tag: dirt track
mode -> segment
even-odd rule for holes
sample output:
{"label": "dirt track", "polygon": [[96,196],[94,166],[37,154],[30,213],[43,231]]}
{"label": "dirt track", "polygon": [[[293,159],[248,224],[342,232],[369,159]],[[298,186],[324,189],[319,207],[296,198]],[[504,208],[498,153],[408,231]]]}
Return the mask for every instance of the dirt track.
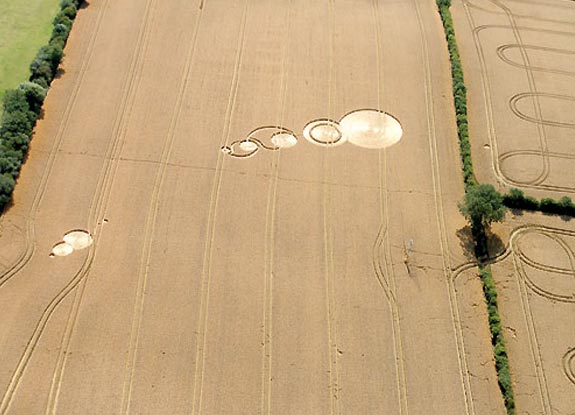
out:
{"label": "dirt track", "polygon": [[[573,114],[575,59],[574,36],[575,2],[559,0],[515,0],[506,2],[495,0],[460,0],[454,3],[454,13],[470,101],[469,112],[475,169],[480,180],[499,184],[502,188],[519,187],[532,196],[559,198],[566,195],[573,197],[575,178],[573,171],[575,121]],[[575,382],[573,372],[575,365],[573,319],[575,286],[573,278],[575,241],[572,221],[541,215],[527,214],[523,217],[511,217],[497,232],[507,246],[506,254],[493,267],[494,277],[498,283],[501,313],[510,355],[510,361],[519,414],[573,413],[575,406],[573,390]]]}
{"label": "dirt track", "polygon": [[[318,414],[329,413],[460,414],[502,413],[499,391],[471,379],[476,368],[493,380],[493,371],[481,369],[489,339],[484,320],[481,335],[460,326],[460,315],[468,305],[483,301],[479,285],[465,285],[465,301],[457,294],[454,269],[468,261],[455,232],[465,226],[455,207],[463,194],[447,57],[441,25],[433,1],[222,1],[94,0],[80,13],[66,52],[65,75],[52,87],[11,210],[2,218],[0,298],[4,308],[0,326],[0,413]],[[349,145],[316,147],[300,135],[304,125],[316,118],[338,119],[352,110],[378,108],[398,117],[405,131],[402,141],[386,150],[369,150]],[[300,140],[292,150],[259,151],[252,158],[234,159],[219,149],[268,124],[292,129]],[[93,233],[94,246],[63,258],[48,258],[51,248],[67,231],[80,228]]]}

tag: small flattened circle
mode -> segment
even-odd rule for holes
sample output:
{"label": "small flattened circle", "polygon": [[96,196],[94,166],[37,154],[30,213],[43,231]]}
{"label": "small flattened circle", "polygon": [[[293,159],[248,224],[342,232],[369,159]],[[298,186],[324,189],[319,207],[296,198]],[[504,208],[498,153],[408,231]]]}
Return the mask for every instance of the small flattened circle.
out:
{"label": "small flattened circle", "polygon": [[61,242],[57,244],[52,248],[52,254],[55,256],[64,257],[69,255],[74,252],[74,248],[69,244],[65,242]]}
{"label": "small flattened circle", "polygon": [[[236,158],[248,158],[254,156],[258,152],[259,148],[258,144],[256,142],[245,140],[239,140],[232,143],[228,146],[223,147],[222,151],[229,156]],[[246,144],[250,142],[252,144]]]}
{"label": "small flattened circle", "polygon": [[252,152],[257,150],[258,149],[258,145],[255,142],[247,140],[245,140],[239,143],[239,147],[242,151],[247,152]]}
{"label": "small flattened circle", "polygon": [[297,144],[297,139],[294,134],[289,133],[285,132],[275,133],[271,138],[271,141],[273,145],[279,148],[291,148]]}
{"label": "small flattened circle", "polygon": [[335,121],[327,119],[321,119],[310,122],[306,125],[303,132],[304,137],[311,143],[322,146],[336,146],[345,143],[346,139],[343,134],[339,124]]}

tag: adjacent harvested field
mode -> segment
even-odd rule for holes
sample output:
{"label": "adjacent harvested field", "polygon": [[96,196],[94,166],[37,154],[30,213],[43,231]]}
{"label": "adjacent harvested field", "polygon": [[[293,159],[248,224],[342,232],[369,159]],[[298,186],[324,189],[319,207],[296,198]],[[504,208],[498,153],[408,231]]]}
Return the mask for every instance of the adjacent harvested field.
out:
{"label": "adjacent harvested field", "polygon": [[[476,304],[484,313],[481,285],[461,279],[455,270],[470,260],[464,245],[464,223],[455,206],[463,193],[447,54],[435,1],[225,1],[93,0],[78,16],[66,50],[65,75],[53,84],[15,195],[15,205],[2,217],[0,297],[0,370],[0,413],[269,414],[503,414],[503,405],[496,386],[486,320],[468,311]],[[398,119],[404,132],[400,142],[383,150],[340,144],[336,120],[357,109],[379,109]],[[298,145],[279,150],[266,141],[292,146],[294,132]],[[460,324],[465,317],[477,318],[472,326]],[[305,125],[319,119],[307,129],[308,141],[301,135]]]}
{"label": "adjacent harvested field", "polygon": [[540,414],[563,413],[572,413],[575,403],[574,387],[575,355],[574,351],[575,335],[572,323],[575,301],[574,255],[575,245],[575,230],[571,223],[566,224],[561,219],[532,214],[522,217],[514,217],[501,229],[509,236],[510,244],[505,256],[492,267],[494,276],[497,281],[500,301],[500,309],[509,351],[518,413]]}
{"label": "adjacent harvested field", "polygon": [[24,2],[16,0],[0,0],[0,114],[2,109],[1,100],[6,89],[14,88],[21,82],[26,81],[29,75],[29,65],[40,47],[48,41],[52,28],[52,21],[58,10],[59,0],[33,0]]}
{"label": "adjacent harvested field", "polygon": [[562,192],[574,193],[575,189],[575,175],[572,168],[575,157],[575,143],[572,138],[575,131],[575,81],[575,2],[568,0],[518,0],[506,2],[497,0],[459,0],[454,3],[454,13],[469,93],[470,123],[476,174],[481,182],[497,182],[502,185],[523,188],[535,196],[560,196]]}
{"label": "adjacent harvested field", "polygon": [[[460,49],[464,65],[469,98],[469,114],[475,171],[479,181],[495,183],[502,188],[517,187],[534,196],[559,198],[575,192],[575,177],[573,167],[575,156],[574,132],[575,74],[575,2],[566,0],[542,1],[520,0],[505,1],[491,0],[460,0],[453,3],[454,15]],[[526,214],[513,217],[496,231],[503,241],[499,247],[501,255],[492,267],[499,293],[499,306],[507,341],[518,414],[573,413],[574,401],[575,335],[572,322],[575,309],[575,230],[570,220],[542,215]]]}

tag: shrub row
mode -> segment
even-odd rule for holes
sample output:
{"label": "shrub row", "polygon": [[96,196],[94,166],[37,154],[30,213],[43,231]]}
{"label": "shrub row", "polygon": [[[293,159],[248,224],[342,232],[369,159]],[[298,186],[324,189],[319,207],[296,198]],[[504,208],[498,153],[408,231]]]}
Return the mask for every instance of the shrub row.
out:
{"label": "shrub row", "polygon": [[480,276],[483,283],[483,290],[487,306],[489,323],[492,339],[492,343],[498,379],[498,384],[504,399],[506,409],[508,414],[515,414],[515,407],[514,396],[509,365],[509,361],[505,341],[503,335],[503,330],[501,320],[498,309],[497,294],[495,283],[490,270],[487,268],[481,268],[480,272]]}
{"label": "shrub row", "polygon": [[58,67],[64,54],[63,50],[78,9],[83,0],[63,0],[60,6],[60,10],[53,21],[53,31],[48,44],[40,48],[36,56],[30,65],[30,77],[28,82],[21,83],[16,89],[6,91],[3,101],[4,108],[0,123],[0,214],[11,200],[12,193],[23,162],[26,156],[33,128],[41,112],[42,105],[49,86],[56,75]]}
{"label": "shrub row", "polygon": [[466,88],[464,82],[463,70],[459,52],[455,35],[455,31],[450,10],[451,0],[436,0],[443,25],[447,42],[451,66],[452,83],[458,133],[459,142],[463,173],[464,182],[466,190],[477,183],[474,175],[469,136],[467,109]]}
{"label": "shrub row", "polygon": [[540,211],[545,213],[561,215],[575,217],[575,206],[570,197],[566,196],[562,197],[559,201],[549,198],[543,198],[539,201],[533,197],[527,196],[519,189],[513,188],[508,194],[504,195],[503,201],[506,206],[512,209],[521,209],[535,211]]}
{"label": "shrub row", "polygon": [[[469,136],[467,111],[466,88],[464,82],[463,70],[456,40],[453,22],[450,10],[451,0],[436,0],[443,25],[448,46],[451,65],[452,82],[462,166],[465,189],[467,194],[477,183],[474,175],[471,154],[471,147]],[[495,363],[499,385],[504,401],[507,413],[511,415],[515,414],[515,403],[507,350],[503,335],[502,326],[497,303],[497,292],[490,270],[486,268],[480,268],[480,275],[483,285],[483,289],[487,306]],[[485,229],[480,226],[481,230],[474,227],[473,234],[476,244],[476,255],[480,260],[487,252],[487,242]],[[504,195],[504,203],[510,207],[505,201]]]}

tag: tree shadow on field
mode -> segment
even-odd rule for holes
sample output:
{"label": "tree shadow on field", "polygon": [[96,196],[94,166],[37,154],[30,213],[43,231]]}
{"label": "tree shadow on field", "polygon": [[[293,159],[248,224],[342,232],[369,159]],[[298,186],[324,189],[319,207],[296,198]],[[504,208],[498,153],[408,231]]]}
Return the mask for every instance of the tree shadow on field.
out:
{"label": "tree shadow on field", "polygon": [[2,216],[6,215],[9,210],[14,206],[14,201],[12,196],[9,201],[5,204],[2,206],[0,203],[0,216]]}
{"label": "tree shadow on field", "polygon": [[489,231],[487,234],[487,246],[489,258],[493,258],[498,256],[505,252],[506,247],[502,239],[497,235]]}
{"label": "tree shadow on field", "polygon": [[475,247],[475,243],[472,235],[471,228],[468,224],[462,228],[456,231],[456,235],[459,239],[460,243],[460,246],[463,251],[465,258],[471,261],[475,260],[475,256],[474,251]]}
{"label": "tree shadow on field", "polygon": [[34,126],[34,128],[31,135],[31,140],[33,139],[35,131],[36,131],[36,125],[38,121],[44,120],[45,115],[45,111],[43,106],[40,110],[35,123]]}
{"label": "tree shadow on field", "polygon": [[53,79],[59,79],[66,73],[65,69],[60,66],[57,70],[55,75]]}
{"label": "tree shadow on field", "polygon": [[[468,224],[455,232],[460,241],[460,246],[464,253],[465,258],[471,261],[476,261],[475,252],[475,243],[470,226]],[[503,241],[499,236],[488,231],[487,236],[487,247],[489,258],[493,258],[505,252],[506,247]]]}
{"label": "tree shadow on field", "polygon": [[515,208],[511,208],[509,209],[513,216],[522,216],[524,215],[524,211],[521,209]]}
{"label": "tree shadow on field", "polygon": [[84,1],[80,4],[79,9],[83,9],[87,8],[90,4],[88,1]]}

